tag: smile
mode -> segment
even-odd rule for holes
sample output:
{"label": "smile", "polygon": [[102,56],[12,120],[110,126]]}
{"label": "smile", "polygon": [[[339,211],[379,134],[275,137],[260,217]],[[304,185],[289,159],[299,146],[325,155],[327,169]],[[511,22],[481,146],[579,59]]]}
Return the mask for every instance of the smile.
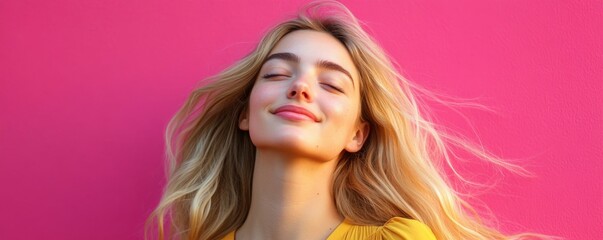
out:
{"label": "smile", "polygon": [[279,107],[272,113],[282,118],[289,120],[297,121],[304,120],[311,120],[315,122],[318,122],[318,118],[311,112],[301,107],[299,107],[292,105],[287,105]]}

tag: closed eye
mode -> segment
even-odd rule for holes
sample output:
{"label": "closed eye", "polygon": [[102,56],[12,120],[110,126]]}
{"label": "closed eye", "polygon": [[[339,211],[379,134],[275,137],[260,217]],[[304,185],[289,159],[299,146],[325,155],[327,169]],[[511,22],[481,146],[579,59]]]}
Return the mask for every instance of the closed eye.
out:
{"label": "closed eye", "polygon": [[283,74],[267,74],[263,75],[263,78],[268,79],[278,77],[290,77],[290,76]]}
{"label": "closed eye", "polygon": [[326,86],[326,87],[342,93],[344,93],[343,90],[333,85],[326,83],[320,83],[324,86]]}

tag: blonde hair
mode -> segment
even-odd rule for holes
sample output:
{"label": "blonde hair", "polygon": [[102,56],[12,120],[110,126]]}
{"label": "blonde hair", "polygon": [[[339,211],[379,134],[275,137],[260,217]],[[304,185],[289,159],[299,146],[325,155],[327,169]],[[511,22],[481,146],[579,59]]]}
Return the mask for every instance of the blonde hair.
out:
{"label": "blonde hair", "polygon": [[438,239],[518,239],[525,235],[508,236],[482,222],[475,209],[462,198],[462,194],[455,191],[443,170],[444,165],[449,167],[461,181],[465,181],[453,168],[450,146],[463,149],[485,161],[521,174],[526,173],[523,169],[493,156],[480,148],[441,130],[427,118],[414,93],[421,94],[440,100],[436,95],[408,81],[399,74],[391,60],[366,32],[348,9],[336,2],[309,3],[297,18],[279,24],[266,34],[255,50],[227,69],[209,79],[207,84],[193,91],[187,101],[169,123],[166,132],[167,158],[169,162],[168,183],[160,202],[147,221],[147,229],[156,222],[159,238],[198,239],[220,239],[243,224],[250,206],[255,149],[247,133],[237,126],[240,114],[247,106],[250,92],[263,62],[277,42],[288,33],[303,29],[329,33],[346,47],[360,74],[361,103],[361,118],[370,124],[370,134],[361,151],[355,153],[343,152],[334,173],[333,192],[338,212],[354,224],[379,225],[396,216],[415,219],[428,225]]}

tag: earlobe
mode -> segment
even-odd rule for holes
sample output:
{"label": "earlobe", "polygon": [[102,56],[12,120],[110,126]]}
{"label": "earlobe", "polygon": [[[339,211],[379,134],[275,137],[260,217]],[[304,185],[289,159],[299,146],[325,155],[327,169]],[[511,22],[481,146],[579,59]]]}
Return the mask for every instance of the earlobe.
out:
{"label": "earlobe", "polygon": [[358,127],[354,136],[350,141],[345,148],[346,151],[351,152],[358,152],[362,147],[368,136],[370,131],[370,127],[369,123],[365,122],[361,122]]}
{"label": "earlobe", "polygon": [[241,113],[239,116],[239,123],[238,125],[240,130],[247,131],[249,130],[249,127],[248,112],[246,107]]}

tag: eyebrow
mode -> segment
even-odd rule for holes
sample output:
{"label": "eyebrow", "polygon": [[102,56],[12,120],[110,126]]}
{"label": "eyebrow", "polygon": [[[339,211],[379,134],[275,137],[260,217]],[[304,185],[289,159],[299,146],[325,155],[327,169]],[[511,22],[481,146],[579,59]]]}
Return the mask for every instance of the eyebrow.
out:
{"label": "eyebrow", "polygon": [[[352,76],[349,71],[346,70],[346,69],[339,65],[333,62],[326,60],[319,60],[314,64],[320,68],[322,68],[337,71],[344,73],[352,81],[352,85],[354,86],[354,82]],[[295,63],[299,63],[300,61],[300,57],[292,53],[286,52],[282,52],[280,53],[276,53],[272,54],[268,57],[265,59],[264,63],[270,60],[275,59],[279,59]]]}

